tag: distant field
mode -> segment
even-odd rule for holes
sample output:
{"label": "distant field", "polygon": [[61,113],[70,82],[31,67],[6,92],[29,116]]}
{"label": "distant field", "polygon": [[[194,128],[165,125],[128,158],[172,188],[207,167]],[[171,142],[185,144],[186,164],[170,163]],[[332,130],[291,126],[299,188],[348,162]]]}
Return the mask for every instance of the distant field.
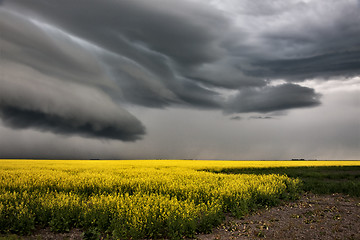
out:
{"label": "distant field", "polygon": [[196,169],[216,169],[218,170],[226,168],[265,168],[286,167],[333,166],[360,166],[360,161],[230,161],[208,160],[0,160],[1,166],[3,168],[9,168],[18,167],[27,169],[28,167],[37,168],[50,168],[54,166],[61,168],[92,169],[94,168],[99,169],[106,169],[110,166],[116,168],[165,168],[170,167]]}
{"label": "distant field", "polygon": [[[313,178],[320,179],[320,185],[324,183],[321,179],[329,179],[333,176],[332,181],[336,183],[347,182],[343,189],[333,189],[333,191],[345,192],[350,189],[350,194],[356,195],[359,191],[360,162],[354,161],[209,161],[187,160],[127,160],[123,161],[97,160],[0,160],[0,233],[28,234],[36,228],[50,227],[53,231],[67,231],[74,227],[84,229],[85,237],[107,236],[117,239],[166,238],[176,239],[185,236],[190,237],[199,232],[206,232],[222,221],[225,213],[230,213],[238,217],[243,215],[260,207],[275,205],[281,200],[295,199],[303,189],[310,191],[315,189],[310,183],[314,183]],[[311,181],[306,182],[306,177],[310,177]]]}

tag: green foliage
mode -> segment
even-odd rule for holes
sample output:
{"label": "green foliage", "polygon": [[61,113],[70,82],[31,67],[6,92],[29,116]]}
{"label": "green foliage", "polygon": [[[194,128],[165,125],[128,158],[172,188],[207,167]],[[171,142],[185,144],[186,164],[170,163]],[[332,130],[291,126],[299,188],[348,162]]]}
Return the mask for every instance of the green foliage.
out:
{"label": "green foliage", "polygon": [[82,235],[83,239],[88,240],[97,240],[101,238],[101,233],[99,232],[95,229],[91,228],[92,229],[87,229]]}
{"label": "green foliage", "polygon": [[34,223],[35,217],[31,210],[28,206],[26,199],[28,196],[27,192],[21,194],[13,193],[6,192],[6,193],[0,195],[0,225],[4,230],[1,232],[10,232],[23,234],[27,234],[34,230]]}
{"label": "green foliage", "polygon": [[14,234],[6,234],[8,235],[2,236],[0,234],[0,240],[20,240],[20,237]]}

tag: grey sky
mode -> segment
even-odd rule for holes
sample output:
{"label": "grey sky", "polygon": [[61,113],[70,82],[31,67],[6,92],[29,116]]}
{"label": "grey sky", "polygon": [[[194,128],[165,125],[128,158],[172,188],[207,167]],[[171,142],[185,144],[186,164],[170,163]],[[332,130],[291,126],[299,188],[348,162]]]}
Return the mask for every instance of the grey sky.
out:
{"label": "grey sky", "polygon": [[282,159],[297,157],[328,159],[360,159],[360,115],[359,108],[360,80],[360,2],[356,0],[306,0],[273,1],[195,0],[76,0],[2,0],[0,4],[0,135],[0,157],[87,158],[159,158]]}

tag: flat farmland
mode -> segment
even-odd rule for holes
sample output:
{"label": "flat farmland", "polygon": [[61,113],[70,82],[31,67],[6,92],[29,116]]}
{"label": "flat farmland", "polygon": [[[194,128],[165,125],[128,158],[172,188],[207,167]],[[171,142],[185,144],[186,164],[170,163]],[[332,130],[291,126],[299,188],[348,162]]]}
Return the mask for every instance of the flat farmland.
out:
{"label": "flat farmland", "polygon": [[159,239],[163,238],[178,239],[185,237],[192,238],[198,233],[207,233],[220,224],[229,215],[238,218],[258,209],[274,206],[283,201],[298,199],[304,191],[319,193],[339,192],[354,196],[359,196],[360,162],[356,161],[211,161],[189,160],[0,160],[0,234],[9,234],[26,235],[40,229],[49,229],[54,232],[68,232],[74,229],[81,229],[84,238],[93,239]]}

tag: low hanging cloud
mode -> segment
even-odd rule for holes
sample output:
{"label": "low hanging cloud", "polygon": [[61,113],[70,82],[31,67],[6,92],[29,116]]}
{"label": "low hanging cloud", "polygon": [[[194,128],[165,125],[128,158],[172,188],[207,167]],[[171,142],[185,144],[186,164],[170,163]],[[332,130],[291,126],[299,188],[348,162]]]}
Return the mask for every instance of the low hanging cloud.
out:
{"label": "low hanging cloud", "polygon": [[126,141],[133,141],[141,138],[145,131],[141,123],[127,111],[116,104],[106,95],[93,88],[79,85],[75,83],[68,83],[45,77],[41,74],[29,68],[18,66],[15,64],[6,64],[2,63],[8,72],[3,73],[4,78],[0,79],[0,114],[3,124],[15,129],[30,128],[62,134],[75,134],[86,137],[94,137],[108,139],[114,139]]}
{"label": "low hanging cloud", "polygon": [[[12,128],[30,128],[64,134],[73,134],[88,137],[133,141],[145,134],[145,129],[139,120],[129,113],[134,105],[149,108],[166,108],[177,106],[201,109],[211,109],[229,113],[264,113],[318,106],[322,97],[311,88],[301,86],[301,82],[313,78],[327,80],[338,76],[347,77],[360,75],[360,3],[355,0],[340,1],[330,0],[311,1],[291,0],[286,2],[278,0],[274,1],[228,0],[220,1],[186,0],[182,1],[170,0],[147,1],[143,0],[62,0],[1,0],[0,5],[0,34],[2,75],[0,81],[0,116],[5,124]],[[283,85],[273,85],[279,79],[283,81]]]}
{"label": "low hanging cloud", "polygon": [[237,95],[230,100],[227,111],[231,113],[248,112],[259,112],[264,113],[289,109],[303,107],[310,107],[315,106],[320,104],[319,99],[320,95],[315,93],[313,89],[293,84],[284,84],[276,86],[267,86],[262,88],[254,89],[248,89],[244,91],[240,91]]}

